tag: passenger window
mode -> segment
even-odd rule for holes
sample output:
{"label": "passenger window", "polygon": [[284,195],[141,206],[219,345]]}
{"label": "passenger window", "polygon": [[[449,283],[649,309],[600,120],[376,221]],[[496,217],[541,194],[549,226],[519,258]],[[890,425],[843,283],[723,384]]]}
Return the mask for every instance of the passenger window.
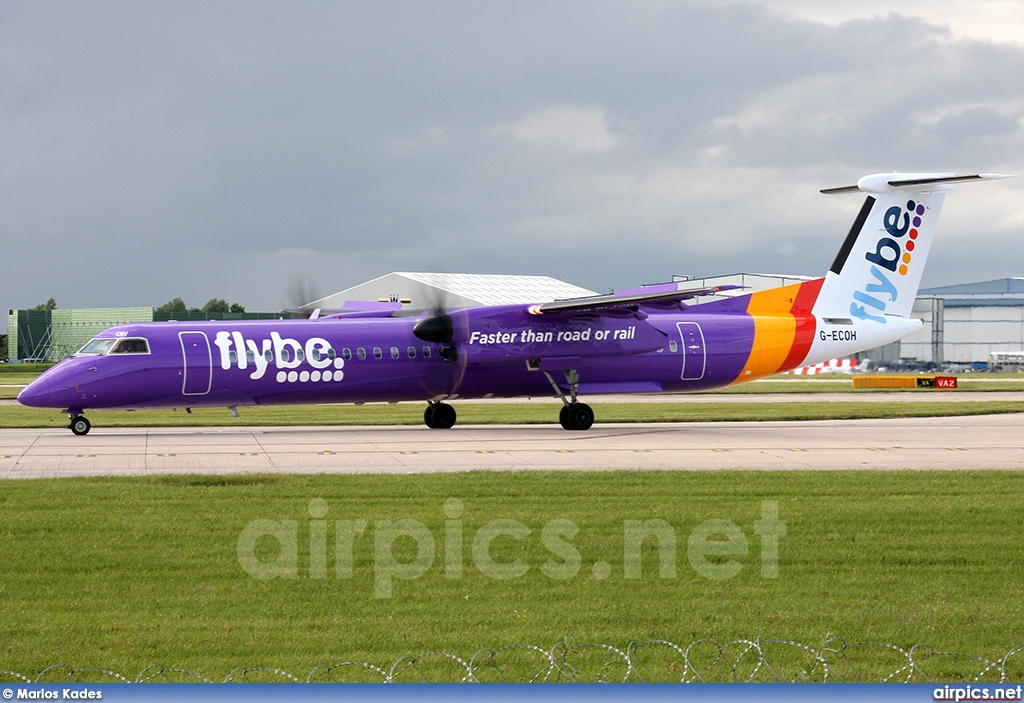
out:
{"label": "passenger window", "polygon": [[299,362],[304,361],[305,357],[304,351],[302,349],[298,349],[296,353],[296,357]]}
{"label": "passenger window", "polygon": [[374,347],[373,351],[374,357],[374,358],[378,360],[382,359],[383,355],[382,349],[379,347]]}
{"label": "passenger window", "polygon": [[342,356],[345,361],[351,360],[352,356],[351,350],[348,348],[343,348],[342,352]]}
{"label": "passenger window", "polygon": [[357,355],[358,359],[362,360],[366,359],[366,352],[364,348],[360,347],[357,350]]}
{"label": "passenger window", "polygon": [[411,346],[410,345],[407,349],[407,354],[409,358],[416,358],[416,351],[415,347]]}
{"label": "passenger window", "polygon": [[669,345],[670,351],[674,353],[678,351],[678,346],[675,340],[670,340]]}
{"label": "passenger window", "polygon": [[237,351],[233,350],[232,349],[229,353],[229,357],[230,363],[234,364],[237,363],[238,355],[237,356]]}
{"label": "passenger window", "polygon": [[264,353],[264,357],[267,362],[273,362],[274,357],[273,356],[273,352],[271,349],[267,349]]}
{"label": "passenger window", "polygon": [[281,351],[281,360],[284,362],[289,362],[291,359],[291,351],[287,348],[282,348]]}
{"label": "passenger window", "polygon": [[431,351],[430,347],[424,345],[423,350],[423,354],[424,358],[430,358],[431,356]]}
{"label": "passenger window", "polygon": [[254,361],[255,357],[254,353],[251,349],[246,352],[246,358],[248,363],[255,363]]}
{"label": "passenger window", "polygon": [[398,347],[394,346],[392,347],[391,348],[391,358],[394,359],[398,359],[400,355],[400,351]]}
{"label": "passenger window", "polygon": [[[333,348],[329,348],[327,352],[327,356],[330,360],[334,360],[336,358],[337,354],[336,350]],[[345,350],[346,352],[349,350]]]}

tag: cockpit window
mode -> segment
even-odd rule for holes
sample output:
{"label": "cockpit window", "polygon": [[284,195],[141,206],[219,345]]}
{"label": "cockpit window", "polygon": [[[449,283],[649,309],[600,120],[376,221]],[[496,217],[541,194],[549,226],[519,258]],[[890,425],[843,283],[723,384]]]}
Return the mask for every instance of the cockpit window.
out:
{"label": "cockpit window", "polygon": [[147,339],[135,338],[133,339],[122,339],[118,340],[116,345],[111,349],[110,354],[149,354],[150,351]]}
{"label": "cockpit window", "polygon": [[148,340],[140,338],[122,339],[96,338],[87,343],[78,353],[85,355],[130,354],[150,354]]}
{"label": "cockpit window", "polygon": [[102,355],[107,353],[118,340],[114,339],[110,339],[96,338],[87,343],[78,353],[86,355]]}

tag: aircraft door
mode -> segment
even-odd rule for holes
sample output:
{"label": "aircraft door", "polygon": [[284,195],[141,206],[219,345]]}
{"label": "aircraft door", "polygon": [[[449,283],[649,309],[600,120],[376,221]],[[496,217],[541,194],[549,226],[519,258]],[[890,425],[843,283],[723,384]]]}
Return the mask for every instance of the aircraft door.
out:
{"label": "aircraft door", "polygon": [[188,396],[207,395],[212,385],[212,357],[210,343],[205,333],[197,331],[179,332],[179,338],[183,354],[183,379],[182,394]]}
{"label": "aircraft door", "polygon": [[699,380],[704,377],[706,365],[706,352],[704,336],[699,324],[695,322],[678,322],[677,327],[680,335],[682,347],[682,360],[681,379],[686,380]]}

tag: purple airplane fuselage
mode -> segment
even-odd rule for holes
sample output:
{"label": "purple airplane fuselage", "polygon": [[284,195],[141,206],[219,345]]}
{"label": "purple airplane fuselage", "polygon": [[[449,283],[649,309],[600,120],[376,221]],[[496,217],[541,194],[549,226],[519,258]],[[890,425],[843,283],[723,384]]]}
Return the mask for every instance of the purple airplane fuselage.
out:
{"label": "purple airplane fuselage", "polygon": [[[81,350],[37,378],[18,397],[24,405],[65,409],[75,434],[86,434],[91,426],[82,413],[90,409],[196,408],[315,403],[426,401],[425,422],[431,428],[449,428],[455,423],[455,410],[445,400],[498,397],[559,396],[564,403],[558,419],[565,429],[587,430],[593,423],[593,412],[577,395],[612,393],[701,391],[749,381],[805,365],[842,357],[901,339],[923,327],[911,311],[945,193],[958,183],[1004,178],[997,174],[875,174],[827,193],[863,192],[869,194],[826,277],[736,296],[725,287],[684,289],[675,283],[581,299],[424,312],[418,317],[401,317],[400,304],[355,303],[348,312],[310,320],[183,322],[129,324],[105,330]],[[728,294],[702,303],[698,299]]]}
{"label": "purple airplane fuselage", "polygon": [[468,330],[453,362],[442,358],[437,343],[421,341],[412,331],[418,318],[340,319],[127,324],[106,330],[96,338],[146,343],[143,352],[76,354],[42,375],[19,398],[26,405],[65,408],[74,415],[89,409],[139,409],[428,400],[555,395],[543,371],[549,371],[568,390],[561,372],[573,369],[580,375],[579,393],[698,391],[723,386],[738,380],[750,356],[755,330],[753,318],[741,310],[696,314],[638,309],[601,314],[532,316],[524,305],[470,309],[450,313],[456,324]]}

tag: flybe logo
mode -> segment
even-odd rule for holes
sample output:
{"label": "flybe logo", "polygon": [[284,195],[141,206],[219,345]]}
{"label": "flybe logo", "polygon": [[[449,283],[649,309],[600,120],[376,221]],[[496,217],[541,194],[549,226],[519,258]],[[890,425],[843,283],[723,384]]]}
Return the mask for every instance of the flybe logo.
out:
{"label": "flybe logo", "polygon": [[[863,320],[870,320],[884,324],[887,320],[884,316],[887,305],[897,300],[899,278],[908,274],[917,240],[925,209],[924,205],[909,199],[904,209],[898,206],[890,207],[883,216],[883,227],[888,236],[882,236],[876,243],[873,251],[866,252],[865,257],[871,264],[870,271],[872,279],[861,289],[854,292],[850,310],[851,315]],[[883,296],[889,296],[886,301]]]}
{"label": "flybe logo", "polygon": [[316,337],[310,338],[303,344],[294,339],[283,337],[276,331],[270,332],[270,339],[256,340],[247,339],[238,331],[218,331],[214,341],[220,352],[220,367],[225,370],[236,368],[243,370],[253,367],[250,377],[255,380],[263,377],[272,364],[277,371],[275,378],[278,383],[342,381],[344,360],[336,356],[336,352],[326,340]]}

